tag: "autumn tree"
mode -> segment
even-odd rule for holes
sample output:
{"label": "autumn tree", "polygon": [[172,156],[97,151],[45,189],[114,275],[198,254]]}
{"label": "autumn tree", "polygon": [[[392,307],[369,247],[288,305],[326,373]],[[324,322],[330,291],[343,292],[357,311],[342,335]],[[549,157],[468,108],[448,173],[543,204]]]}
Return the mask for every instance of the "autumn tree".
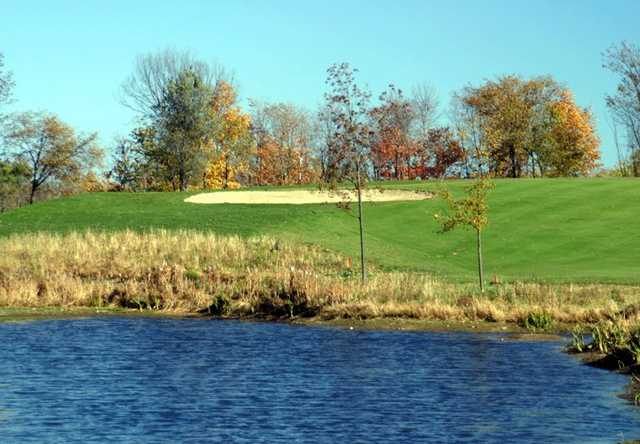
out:
{"label": "autumn tree", "polygon": [[460,142],[455,137],[452,131],[447,127],[438,127],[429,129],[426,134],[425,138],[421,141],[421,148],[416,158],[412,176],[424,178],[443,178],[449,176],[461,176],[457,170],[461,169],[465,160],[465,153]]}
{"label": "autumn tree", "polygon": [[[476,139],[472,141],[479,156],[486,160],[486,167],[492,174],[516,178],[524,175],[567,174],[586,174],[594,165],[599,156],[597,138],[589,110],[577,108],[569,92],[550,77],[539,77],[527,80],[514,76],[505,76],[493,81],[488,81],[480,87],[467,87],[456,96],[458,117],[462,117],[463,123],[459,128],[463,146],[467,144],[469,135]],[[571,129],[570,125],[580,123],[579,135],[567,136]],[[567,166],[578,161],[579,165]],[[471,127],[472,132],[464,132]]]}
{"label": "autumn tree", "polygon": [[30,174],[30,184],[29,203],[33,203],[37,192],[46,183],[53,180],[69,180],[89,170],[98,164],[102,157],[102,152],[96,145],[96,134],[79,135],[70,127],[53,115],[40,113],[24,113],[16,116],[11,123],[7,138],[7,144],[16,161],[23,162],[28,166]]}
{"label": "autumn tree", "polygon": [[236,188],[240,186],[238,179],[241,175],[248,176],[250,157],[253,153],[254,143],[251,132],[251,117],[241,110],[237,102],[237,94],[232,84],[220,79],[216,84],[210,106],[211,117],[219,123],[210,144],[211,153],[204,178],[204,187],[218,189]]}
{"label": "autumn tree", "polygon": [[484,119],[484,126],[485,138],[489,145],[490,157],[493,163],[493,170],[499,174],[515,178],[521,176],[528,161],[526,146],[525,142],[534,107],[533,97],[529,93],[534,89],[516,77],[506,76],[495,81],[489,81],[479,88],[475,89],[471,95],[467,97],[467,103],[475,107]]}
{"label": "autumn tree", "polygon": [[309,183],[317,179],[312,152],[313,125],[310,115],[305,109],[289,103],[264,103],[252,101],[253,130],[257,145],[257,152],[254,166],[256,182],[262,184],[300,184]]}
{"label": "autumn tree", "polygon": [[217,90],[224,88],[229,92],[226,104],[217,111],[222,121],[221,130],[217,136],[216,148],[224,160],[224,171],[223,188],[227,188],[231,180],[239,185],[239,181],[248,182],[250,175],[250,163],[251,157],[255,152],[255,143],[251,130],[251,116],[242,110],[239,104],[237,92],[230,83],[221,80],[217,85]]}
{"label": "autumn tree", "polygon": [[389,86],[379,97],[380,104],[370,111],[370,115],[373,122],[374,138],[371,150],[371,155],[377,178],[384,177],[392,177],[398,180],[407,178],[410,159],[414,156],[416,146],[413,142],[410,132],[414,118],[413,110],[410,101],[404,97],[402,90],[397,88],[393,84]]}
{"label": "autumn tree", "polygon": [[[591,113],[588,109],[583,109],[575,105],[572,94],[567,90],[563,90],[559,99],[549,104],[550,120],[547,150],[541,152],[542,157],[539,164],[541,169],[548,168],[548,173],[557,176],[569,176],[586,175],[598,165],[600,154],[598,149],[600,142],[594,131],[594,125]],[[541,146],[545,143],[540,141]]]}
{"label": "autumn tree", "polygon": [[213,154],[210,159],[205,172],[203,186],[209,189],[235,189],[240,187],[239,176],[249,176],[248,166],[249,156],[253,141],[250,137],[250,122],[248,116],[234,111],[225,115],[222,124],[223,128],[216,138],[217,142],[213,146]]}
{"label": "autumn tree", "polygon": [[447,189],[441,194],[448,207],[448,212],[444,215],[438,213],[434,216],[441,224],[442,232],[447,232],[452,230],[459,226],[471,229],[475,232],[476,242],[476,250],[479,285],[481,292],[484,292],[484,269],[482,236],[482,232],[488,223],[488,212],[487,195],[494,185],[487,177],[478,177],[472,184],[465,187],[465,196],[456,199]]}
{"label": "autumn tree", "polygon": [[262,130],[260,126],[253,127],[256,144],[256,154],[253,160],[252,167],[252,182],[258,185],[282,185],[282,171],[278,160],[280,157],[282,148],[277,143],[271,135]]}
{"label": "autumn tree", "polygon": [[230,115],[224,115],[231,104],[226,102],[236,99],[230,83],[231,76],[220,66],[201,61],[187,52],[167,50],[138,57],[132,74],[122,85],[122,100],[125,105],[137,112],[140,126],[144,130],[144,142],[135,144],[145,158],[146,173],[155,174],[154,187],[169,185],[174,189],[186,190],[188,186],[206,182],[206,174],[215,155],[217,161],[226,156],[222,170],[228,172],[231,155],[223,155],[221,151],[227,151],[232,142],[228,141],[226,148],[219,145],[222,135],[229,130]]}
{"label": "autumn tree", "polygon": [[355,76],[357,70],[352,68],[348,63],[330,65],[327,71],[327,83],[329,90],[325,95],[327,109],[332,128],[331,136],[327,150],[327,169],[325,182],[331,190],[337,191],[342,184],[347,184],[351,186],[350,190],[357,198],[357,216],[359,227],[361,280],[366,282],[364,226],[364,214],[362,200],[362,194],[367,182],[367,171],[369,159],[371,131],[369,127],[369,106],[370,94],[356,83]]}
{"label": "autumn tree", "polygon": [[604,67],[619,77],[616,93],[606,96],[606,103],[614,118],[614,124],[622,128],[626,137],[626,142],[629,152],[628,158],[631,164],[633,175],[640,176],[640,47],[631,43],[623,42],[610,48],[604,53]]}

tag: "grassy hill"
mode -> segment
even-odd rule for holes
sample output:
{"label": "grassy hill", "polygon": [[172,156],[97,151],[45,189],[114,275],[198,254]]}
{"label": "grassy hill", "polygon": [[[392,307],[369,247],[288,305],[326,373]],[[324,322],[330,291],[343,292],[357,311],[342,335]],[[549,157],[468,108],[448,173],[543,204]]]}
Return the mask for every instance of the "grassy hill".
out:
{"label": "grassy hill", "polygon": [[[640,279],[640,231],[637,220],[640,213],[640,181],[631,179],[521,179],[496,181],[496,189],[490,194],[490,224],[485,236],[487,275],[498,275],[503,280],[532,280],[552,282],[638,283]],[[146,230],[152,228],[191,229],[246,236],[263,234],[317,244],[358,258],[357,221],[353,216],[333,205],[200,205],[183,203],[187,193],[93,193],[40,203],[0,215],[0,236],[33,231],[66,232],[77,230]],[[367,203],[365,216],[368,255],[371,261],[383,268],[426,271],[457,281],[467,281],[475,278],[474,236],[472,232],[462,230],[440,235],[432,215],[443,203],[434,201]],[[436,189],[436,183],[384,183],[387,188]],[[465,182],[458,181],[445,184],[456,191]]]}

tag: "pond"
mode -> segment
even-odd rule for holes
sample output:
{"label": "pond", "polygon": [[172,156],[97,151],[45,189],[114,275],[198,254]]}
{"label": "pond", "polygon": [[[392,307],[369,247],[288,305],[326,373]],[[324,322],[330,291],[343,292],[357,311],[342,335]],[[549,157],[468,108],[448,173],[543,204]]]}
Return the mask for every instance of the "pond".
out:
{"label": "pond", "polygon": [[97,443],[226,442],[249,443],[491,442],[500,443],[613,443],[640,437],[640,410],[616,396],[626,384],[629,377],[583,365],[577,359],[561,352],[564,342],[528,342],[504,340],[503,336],[492,334],[363,331],[269,323],[188,319],[108,317],[0,324],[0,442],[5,443]]}

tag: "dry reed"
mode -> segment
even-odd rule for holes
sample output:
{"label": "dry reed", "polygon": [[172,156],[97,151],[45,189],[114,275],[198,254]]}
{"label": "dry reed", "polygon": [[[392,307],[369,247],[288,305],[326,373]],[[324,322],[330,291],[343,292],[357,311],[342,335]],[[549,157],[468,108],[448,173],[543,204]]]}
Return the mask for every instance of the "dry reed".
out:
{"label": "dry reed", "polygon": [[122,307],[160,310],[174,312],[205,312],[233,316],[318,316],[324,318],[355,318],[362,319],[392,317],[430,320],[522,322],[530,313],[544,313],[559,323],[594,323],[604,319],[638,318],[639,288],[634,286],[603,285],[555,285],[539,283],[510,283],[495,285],[482,295],[472,284],[449,283],[424,274],[372,271],[370,279],[364,286],[353,272],[350,259],[315,246],[297,245],[265,237],[250,238],[222,237],[196,232],[157,231],[144,233],[126,231],[116,233],[26,234],[0,239],[0,307]]}

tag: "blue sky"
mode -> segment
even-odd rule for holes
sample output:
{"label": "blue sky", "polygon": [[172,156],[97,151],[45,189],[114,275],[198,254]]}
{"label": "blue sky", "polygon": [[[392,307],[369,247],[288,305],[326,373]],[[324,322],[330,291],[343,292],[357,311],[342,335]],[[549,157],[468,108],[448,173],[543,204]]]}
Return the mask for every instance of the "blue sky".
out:
{"label": "blue sky", "polygon": [[201,1],[121,0],[49,1],[3,0],[0,22],[0,49],[17,82],[12,110],[48,110],[83,131],[97,130],[105,147],[111,145],[115,135],[125,135],[132,126],[133,114],[118,102],[119,86],[132,70],[136,55],[168,48],[189,50],[203,60],[215,61],[234,71],[242,97],[276,101],[286,101],[313,108],[322,99],[326,66],[345,60],[360,69],[360,78],[377,95],[389,82],[409,91],[415,83],[429,82],[438,92],[445,108],[451,92],[471,83],[475,84],[501,74],[552,75],[574,91],[578,104],[591,107],[596,115],[605,165],[613,165],[615,154],[603,96],[615,88],[616,78],[601,68],[601,53],[612,44],[625,40],[640,44],[640,1],[569,0],[539,1],[510,0],[406,1]]}

